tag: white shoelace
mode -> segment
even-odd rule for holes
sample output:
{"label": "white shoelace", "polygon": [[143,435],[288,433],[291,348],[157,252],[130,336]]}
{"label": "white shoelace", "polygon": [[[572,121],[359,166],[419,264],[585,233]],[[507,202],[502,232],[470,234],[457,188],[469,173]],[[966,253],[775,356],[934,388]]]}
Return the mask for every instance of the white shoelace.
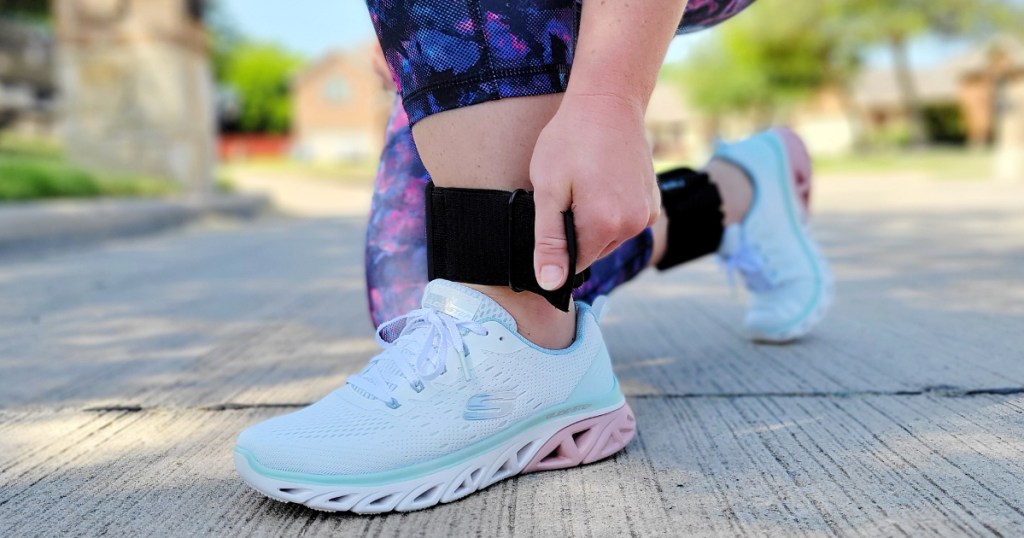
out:
{"label": "white shoelace", "polygon": [[[429,308],[422,308],[382,324],[377,330],[376,339],[384,351],[372,360],[362,372],[349,377],[348,384],[385,403],[394,410],[401,404],[395,399],[392,387],[397,387],[399,382],[407,382],[417,393],[424,389],[423,381],[428,381],[444,373],[449,349],[454,349],[462,361],[462,370],[465,377],[469,380],[469,369],[466,360],[467,355],[463,338],[463,329],[479,335],[486,335],[487,331],[482,324],[472,321],[463,321]],[[419,330],[426,330],[423,346],[417,354],[395,345],[400,339]],[[392,338],[387,337],[401,326],[400,332]]]}
{"label": "white shoelace", "polygon": [[[755,293],[762,293],[771,290],[774,286],[766,264],[760,252],[750,244],[742,227],[738,227],[735,232],[738,236],[735,247],[730,254],[719,254],[719,263],[727,275],[731,286],[735,286],[734,274],[739,273],[748,289]],[[728,234],[733,230],[727,230]]]}

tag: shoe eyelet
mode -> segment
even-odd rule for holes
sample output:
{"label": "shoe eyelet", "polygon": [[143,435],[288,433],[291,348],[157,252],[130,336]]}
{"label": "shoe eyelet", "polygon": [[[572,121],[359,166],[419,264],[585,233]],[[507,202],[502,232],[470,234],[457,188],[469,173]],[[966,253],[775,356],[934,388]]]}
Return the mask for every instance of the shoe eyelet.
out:
{"label": "shoe eyelet", "polygon": [[417,380],[414,384],[411,385],[413,389],[416,393],[419,393],[423,391],[425,387],[422,381]]}
{"label": "shoe eyelet", "polygon": [[397,409],[402,405],[394,398],[393,398],[388,402],[386,402],[386,404],[389,408],[393,409]]}
{"label": "shoe eyelet", "polygon": [[504,337],[503,336],[499,336],[498,340],[501,341],[505,340],[504,339]]}

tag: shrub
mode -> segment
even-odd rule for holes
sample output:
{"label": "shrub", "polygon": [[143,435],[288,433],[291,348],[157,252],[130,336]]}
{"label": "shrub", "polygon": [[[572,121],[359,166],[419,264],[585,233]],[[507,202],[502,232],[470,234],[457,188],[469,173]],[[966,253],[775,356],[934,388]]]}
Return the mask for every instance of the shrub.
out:
{"label": "shrub", "polygon": [[23,155],[9,155],[0,153],[0,200],[9,201],[64,197],[129,196],[157,196],[169,194],[176,190],[176,186],[170,182],[153,179],[139,178],[116,178],[98,177],[91,173],[64,163],[58,158],[45,158]]}

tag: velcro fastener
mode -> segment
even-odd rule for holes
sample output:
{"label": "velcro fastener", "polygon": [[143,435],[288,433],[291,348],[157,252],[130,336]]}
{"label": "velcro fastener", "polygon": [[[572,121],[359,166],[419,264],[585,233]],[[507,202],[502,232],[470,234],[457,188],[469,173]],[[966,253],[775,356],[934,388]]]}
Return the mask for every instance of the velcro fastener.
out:
{"label": "velcro fastener", "polygon": [[569,255],[569,274],[573,276],[559,290],[549,291],[542,289],[536,279],[533,264],[533,254],[535,242],[535,207],[532,193],[524,190],[512,191],[436,187],[429,182],[426,188],[426,203],[428,276],[430,280],[441,278],[457,282],[493,286],[507,286],[516,291],[528,291],[544,297],[549,303],[563,311],[568,311],[572,290],[585,282],[589,271],[576,275],[577,253],[574,222],[571,210],[564,212],[565,226]]}

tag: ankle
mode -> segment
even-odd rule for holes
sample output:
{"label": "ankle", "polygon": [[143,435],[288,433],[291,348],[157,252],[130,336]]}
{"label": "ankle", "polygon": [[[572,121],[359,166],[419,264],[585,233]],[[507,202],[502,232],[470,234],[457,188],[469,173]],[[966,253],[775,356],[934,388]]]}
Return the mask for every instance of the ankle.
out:
{"label": "ankle", "polygon": [[727,161],[719,159],[712,159],[705,169],[710,179],[718,188],[722,201],[722,211],[724,215],[723,226],[742,222],[751,206],[754,194],[752,181],[741,168]]}
{"label": "ankle", "polygon": [[496,286],[485,286],[465,284],[487,295],[508,311],[515,320],[520,334],[529,341],[541,347],[549,349],[564,349],[574,342],[576,331],[576,313],[574,304],[570,302],[569,312],[563,312],[553,307],[541,296],[527,292],[517,293],[506,287]]}

